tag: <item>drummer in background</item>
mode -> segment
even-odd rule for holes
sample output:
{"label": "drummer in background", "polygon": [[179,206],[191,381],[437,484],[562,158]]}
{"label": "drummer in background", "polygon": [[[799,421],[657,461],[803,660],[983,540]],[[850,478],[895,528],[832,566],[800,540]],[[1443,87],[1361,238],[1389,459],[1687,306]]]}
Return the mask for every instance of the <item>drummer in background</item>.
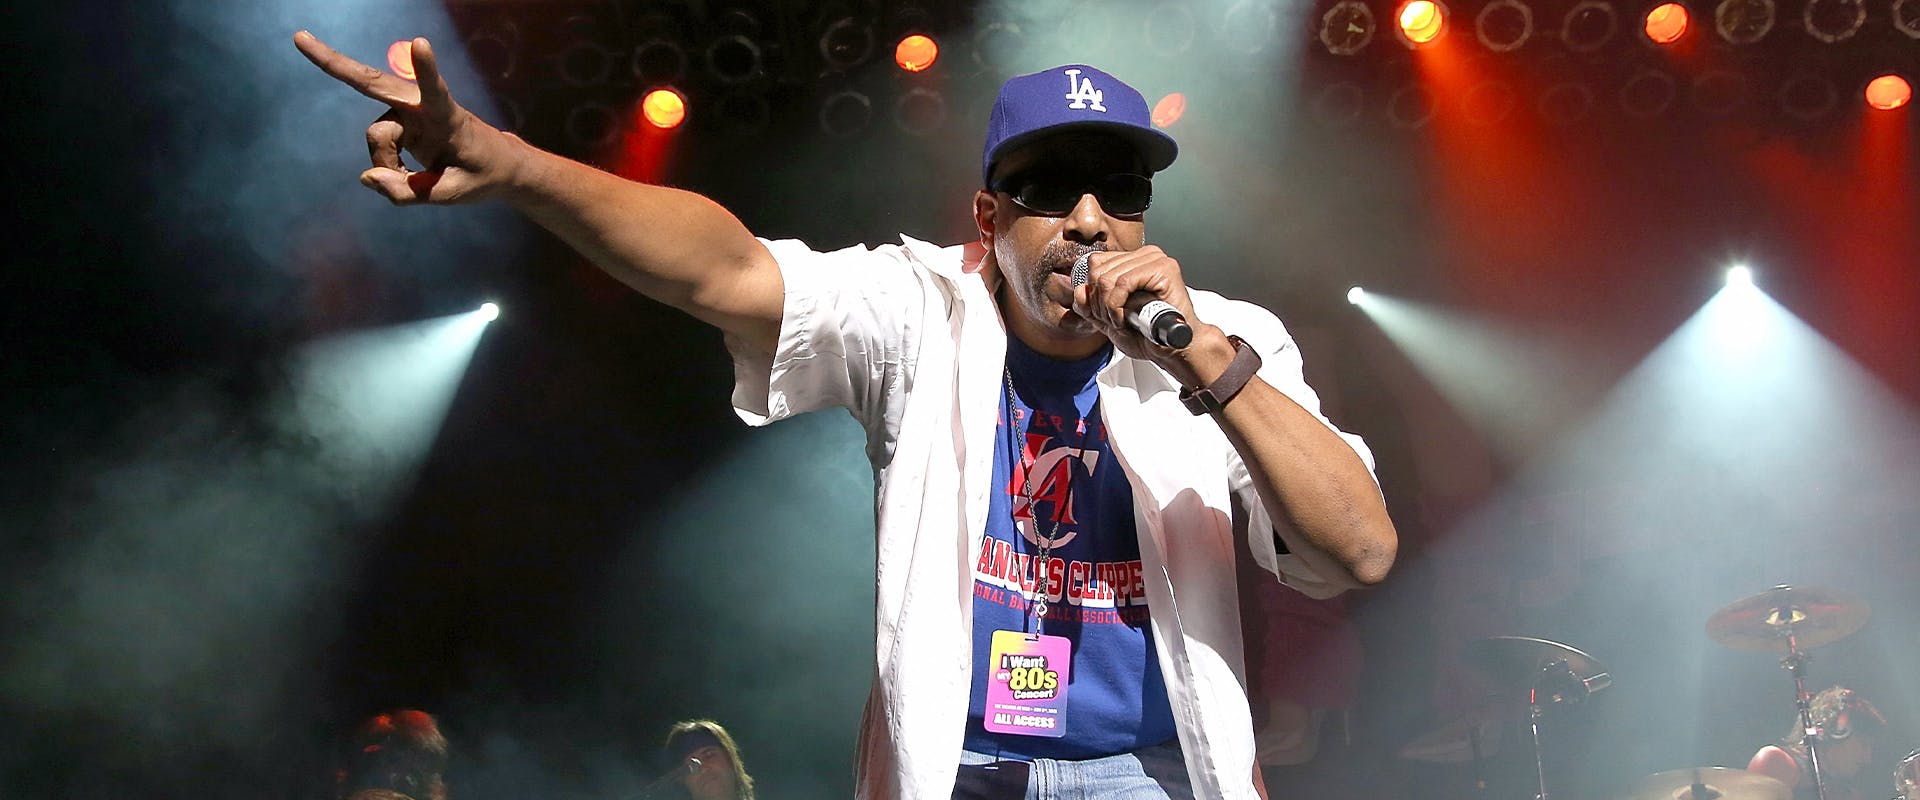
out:
{"label": "drummer in background", "polygon": [[[1886,722],[1875,708],[1851,689],[1835,686],[1819,692],[1812,698],[1809,713],[1817,734],[1816,741],[1822,781],[1825,785],[1827,800],[1848,800],[1884,796],[1884,788],[1873,794],[1856,789],[1852,781],[1872,761],[1875,739],[1885,730]],[[1812,767],[1797,712],[1788,734],[1777,744],[1761,748],[1751,760],[1747,770],[1775,778],[1792,788],[1796,799],[1817,797]]]}

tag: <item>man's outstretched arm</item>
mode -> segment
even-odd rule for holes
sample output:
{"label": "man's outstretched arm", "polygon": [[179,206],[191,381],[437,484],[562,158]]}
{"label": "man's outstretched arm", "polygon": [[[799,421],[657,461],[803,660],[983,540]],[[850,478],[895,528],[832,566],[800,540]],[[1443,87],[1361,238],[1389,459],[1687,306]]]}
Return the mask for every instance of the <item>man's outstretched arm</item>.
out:
{"label": "man's outstretched arm", "polygon": [[[417,82],[409,82],[338,53],[305,30],[294,34],[295,46],[324,72],[389,108],[366,131],[372,166],[360,175],[361,182],[397,205],[452,204],[491,198],[502,199],[562,239],[608,273],[651,298],[675,306],[769,353],[776,346],[782,310],[783,282],[773,257],[736,217],[713,201],[689,192],[631,181],[537,148],[482,121],[452,99],[426,39],[412,40],[412,55]],[[402,150],[411,154],[425,169],[412,172],[401,159]]]}

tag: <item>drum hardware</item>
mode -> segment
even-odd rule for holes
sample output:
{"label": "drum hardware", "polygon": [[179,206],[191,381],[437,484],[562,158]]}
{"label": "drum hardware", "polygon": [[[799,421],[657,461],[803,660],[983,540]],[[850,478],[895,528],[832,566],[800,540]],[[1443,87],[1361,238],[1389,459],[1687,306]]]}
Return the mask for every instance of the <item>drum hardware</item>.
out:
{"label": "drum hardware", "polygon": [[1497,699],[1477,706],[1402,746],[1398,752],[1401,757],[1413,760],[1440,763],[1470,763],[1475,793],[1483,793],[1488,789],[1483,770],[1485,760],[1499,752],[1504,718],[1508,716],[1506,705]]}
{"label": "drum hardware", "polygon": [[1895,769],[1894,780],[1896,794],[1894,800],[1920,800],[1920,749],[1915,749],[1906,755]]}
{"label": "drum hardware", "polygon": [[1537,781],[1535,800],[1549,800],[1540,734],[1540,721],[1549,708],[1576,706],[1612,684],[1611,676],[1592,655],[1561,643],[1533,637],[1497,636],[1476,640],[1467,646],[1468,659],[1500,689],[1524,693],[1528,711],[1528,720]]}
{"label": "drum hardware", "polygon": [[1805,689],[1805,668],[1812,658],[1804,649],[1830,644],[1850,636],[1864,625],[1871,613],[1867,605],[1855,596],[1841,592],[1782,584],[1724,607],[1710,618],[1706,627],[1708,635],[1722,645],[1739,650],[1782,653],[1781,666],[1789,671],[1794,681],[1795,703],[1801,721],[1802,741],[1808,752],[1817,798],[1827,800],[1817,744],[1819,731],[1813,724],[1810,712],[1811,696]]}
{"label": "drum hardware", "polygon": [[1771,777],[1757,773],[1723,767],[1696,767],[1657,773],[1635,782],[1626,794],[1620,796],[1617,800],[1791,800],[1792,792],[1785,784]]}

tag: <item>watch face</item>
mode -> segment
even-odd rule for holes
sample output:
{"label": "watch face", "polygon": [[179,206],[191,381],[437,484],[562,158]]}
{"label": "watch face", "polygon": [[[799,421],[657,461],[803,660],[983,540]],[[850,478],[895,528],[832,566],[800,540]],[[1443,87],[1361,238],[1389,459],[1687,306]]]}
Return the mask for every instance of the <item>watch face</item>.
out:
{"label": "watch face", "polygon": [[1370,9],[1362,3],[1349,0],[1337,4],[1324,14],[1320,38],[1329,51],[1337,55],[1349,55],[1357,52],[1369,43],[1375,32],[1374,20]]}

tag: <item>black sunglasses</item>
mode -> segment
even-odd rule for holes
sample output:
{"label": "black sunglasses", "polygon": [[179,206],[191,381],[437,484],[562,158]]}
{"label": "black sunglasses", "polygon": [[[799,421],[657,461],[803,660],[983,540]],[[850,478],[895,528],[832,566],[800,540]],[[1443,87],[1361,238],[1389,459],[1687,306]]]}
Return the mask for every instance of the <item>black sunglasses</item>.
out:
{"label": "black sunglasses", "polygon": [[1129,173],[1115,173],[1100,175],[1061,169],[1036,168],[1011,175],[996,182],[988,188],[1009,195],[1016,204],[1034,213],[1055,216],[1069,214],[1085,194],[1092,194],[1107,213],[1119,217],[1140,216],[1149,207],[1152,197],[1152,183],[1148,177]]}

